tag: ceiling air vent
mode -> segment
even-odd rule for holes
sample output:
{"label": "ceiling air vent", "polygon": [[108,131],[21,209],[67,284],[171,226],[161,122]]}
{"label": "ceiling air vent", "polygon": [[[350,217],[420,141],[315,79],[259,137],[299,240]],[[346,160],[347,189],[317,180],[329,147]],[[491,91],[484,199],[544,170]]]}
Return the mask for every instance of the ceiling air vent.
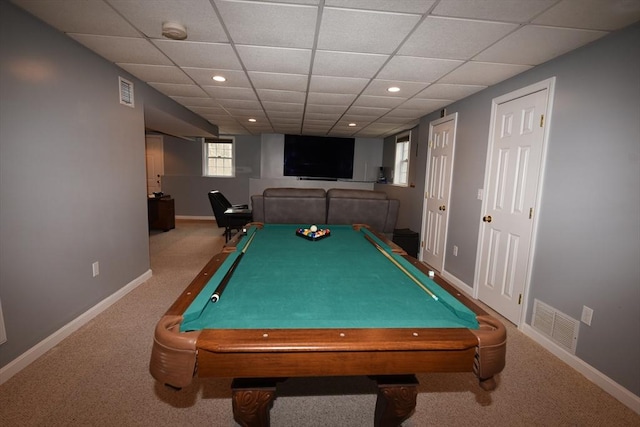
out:
{"label": "ceiling air vent", "polygon": [[534,309],[532,322],[532,326],[537,330],[545,335],[570,353],[575,354],[579,328],[579,321],[570,317],[550,306],[536,299],[534,301]]}
{"label": "ceiling air vent", "polygon": [[119,76],[119,85],[120,103],[128,106],[134,108],[134,86],[132,82],[125,79]]}

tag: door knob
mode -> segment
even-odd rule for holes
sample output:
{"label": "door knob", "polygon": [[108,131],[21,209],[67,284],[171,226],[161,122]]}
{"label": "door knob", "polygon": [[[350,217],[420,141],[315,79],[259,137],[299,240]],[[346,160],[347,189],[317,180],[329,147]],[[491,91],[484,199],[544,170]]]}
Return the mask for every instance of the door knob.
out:
{"label": "door knob", "polygon": [[486,222],[490,223],[492,221],[492,217],[489,215],[483,217],[483,221]]}
{"label": "door knob", "polygon": [[441,211],[445,211],[446,208],[445,205],[441,205],[443,206],[439,206],[439,210]]}

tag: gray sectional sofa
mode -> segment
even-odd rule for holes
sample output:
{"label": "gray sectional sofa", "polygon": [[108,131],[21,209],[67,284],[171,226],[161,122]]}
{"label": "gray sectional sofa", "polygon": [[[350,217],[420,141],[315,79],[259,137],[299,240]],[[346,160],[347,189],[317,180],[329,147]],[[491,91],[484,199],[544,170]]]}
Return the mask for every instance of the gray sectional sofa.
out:
{"label": "gray sectional sofa", "polygon": [[331,189],[327,191],[319,188],[266,188],[261,195],[251,195],[253,221],[269,223],[312,224],[343,224],[364,223],[369,225],[376,230],[389,235],[393,234],[399,210],[399,201],[395,199],[389,199],[384,192],[368,190],[346,189]]}

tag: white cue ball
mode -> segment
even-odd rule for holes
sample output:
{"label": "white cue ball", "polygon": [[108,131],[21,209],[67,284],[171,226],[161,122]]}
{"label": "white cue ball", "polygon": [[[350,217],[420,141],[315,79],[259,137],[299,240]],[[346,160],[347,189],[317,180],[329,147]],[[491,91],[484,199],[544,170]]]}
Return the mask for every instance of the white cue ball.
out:
{"label": "white cue ball", "polygon": [[311,225],[310,227],[310,231],[312,232],[316,232],[318,229],[319,228],[315,225]]}

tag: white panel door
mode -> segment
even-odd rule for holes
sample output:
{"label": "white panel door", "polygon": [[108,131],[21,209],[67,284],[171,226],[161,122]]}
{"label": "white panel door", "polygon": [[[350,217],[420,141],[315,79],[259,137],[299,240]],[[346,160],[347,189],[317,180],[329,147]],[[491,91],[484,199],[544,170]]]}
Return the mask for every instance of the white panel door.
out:
{"label": "white panel door", "polygon": [[520,319],[523,295],[528,273],[533,232],[533,221],[542,159],[544,136],[544,118],[549,90],[545,89],[497,105],[493,119],[493,133],[489,143],[488,184],[485,193],[485,208],[481,230],[481,248],[478,281],[478,298],[517,325]]}
{"label": "white panel door", "polygon": [[438,271],[442,271],[444,263],[448,214],[455,142],[455,134],[457,119],[457,113],[430,123],[430,132],[428,156],[428,169],[425,184],[425,199],[423,216],[422,233],[423,239],[422,244],[421,259],[434,269]]}

